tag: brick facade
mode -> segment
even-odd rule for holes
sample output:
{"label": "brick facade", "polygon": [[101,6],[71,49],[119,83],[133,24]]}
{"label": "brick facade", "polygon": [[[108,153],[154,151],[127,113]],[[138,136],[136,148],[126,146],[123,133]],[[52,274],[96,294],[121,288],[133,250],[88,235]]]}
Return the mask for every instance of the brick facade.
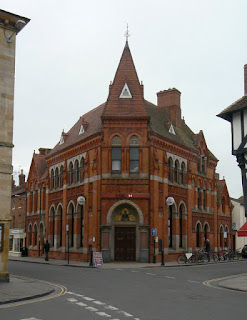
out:
{"label": "brick facade", "polygon": [[[105,262],[114,261],[135,261],[144,262],[153,261],[153,254],[158,262],[162,258],[158,251],[163,250],[167,259],[173,259],[181,252],[203,248],[205,238],[209,239],[212,249],[216,251],[220,249],[220,232],[227,232],[227,246],[231,247],[231,206],[225,183],[219,181],[215,172],[218,161],[208,148],[202,130],[196,135],[181,118],[180,93],[176,88],[158,92],[158,106],[145,100],[143,94],[143,86],[139,81],[127,41],[114,79],[109,88],[109,95],[106,102],[81,117],[68,133],[62,132],[60,141],[52,150],[40,149],[40,154],[34,154],[27,182],[27,214],[26,221],[27,243],[30,255],[36,256],[41,255],[44,239],[48,239],[51,246],[50,257],[61,259],[67,259],[69,245],[70,259],[86,261],[90,259],[89,245],[95,251],[102,251]],[[171,207],[166,204],[167,197],[173,197],[175,201]],[[77,202],[81,195],[87,200],[82,206]],[[157,239],[151,236],[152,229],[157,229]],[[223,198],[225,212],[221,212]],[[66,235],[66,225],[69,230],[69,236]]]}

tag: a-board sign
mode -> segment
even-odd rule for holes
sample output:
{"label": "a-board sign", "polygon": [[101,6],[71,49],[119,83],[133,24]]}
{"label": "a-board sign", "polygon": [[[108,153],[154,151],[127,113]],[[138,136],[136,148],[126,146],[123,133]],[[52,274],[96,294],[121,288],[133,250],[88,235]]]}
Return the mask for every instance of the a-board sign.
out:
{"label": "a-board sign", "polygon": [[103,261],[102,252],[93,252],[93,262],[95,267],[100,266],[104,265],[103,264]]}

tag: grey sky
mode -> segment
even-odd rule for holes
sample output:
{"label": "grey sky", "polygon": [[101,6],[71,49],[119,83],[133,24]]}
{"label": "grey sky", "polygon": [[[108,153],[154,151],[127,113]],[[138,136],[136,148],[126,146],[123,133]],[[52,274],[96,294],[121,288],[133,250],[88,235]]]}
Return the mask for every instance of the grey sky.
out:
{"label": "grey sky", "polygon": [[226,179],[230,196],[239,197],[242,193],[240,170],[235,159],[231,154],[231,143],[230,124],[215,115],[244,95],[243,65],[247,63],[247,0],[211,0],[156,0],[152,1],[140,0],[96,0],[92,1],[76,0],[1,0],[1,9],[30,18],[30,22],[17,37],[15,99],[14,144],[13,157],[14,172],[18,172],[20,167],[27,175],[30,165],[33,151],[43,147],[53,148],[59,140],[62,130],[68,131],[80,116],[107,100],[109,82],[113,80],[125,43],[124,33],[128,22],[130,35],[129,44],[140,81],[143,81],[145,98],[156,104],[156,93],[161,90],[175,87],[181,91],[181,109],[186,122],[196,134],[202,128],[208,147],[219,160],[217,172]]}

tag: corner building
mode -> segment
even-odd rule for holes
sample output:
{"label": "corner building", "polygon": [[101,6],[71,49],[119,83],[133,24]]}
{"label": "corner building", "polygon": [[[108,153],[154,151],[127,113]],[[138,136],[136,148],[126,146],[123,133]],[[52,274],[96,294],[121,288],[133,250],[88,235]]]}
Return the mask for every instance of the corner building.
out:
{"label": "corner building", "polygon": [[[89,245],[95,251],[102,251],[104,262],[121,261],[153,262],[154,253],[157,261],[161,260],[160,250],[164,250],[165,259],[175,259],[178,253],[204,247],[205,238],[209,238],[213,251],[223,249],[223,245],[231,246],[231,205],[226,186],[224,193],[222,185],[220,196],[224,197],[224,212],[218,209],[221,205],[221,200],[217,198],[217,177],[215,170],[218,161],[208,148],[202,131],[195,135],[181,117],[180,92],[175,88],[159,92],[157,106],[144,99],[143,86],[139,80],[127,41],[114,78],[109,88],[109,94],[106,102],[82,116],[68,132],[62,132],[60,141],[52,150],[40,148],[40,154],[34,154],[27,182],[28,193],[26,226],[27,234],[27,243],[30,255],[39,256],[45,239],[51,244],[50,258],[66,259],[69,245],[70,259],[86,261],[90,260]],[[228,242],[218,242],[220,230],[227,231]],[[168,196],[174,198],[175,202],[170,207],[165,203]],[[78,200],[82,195],[85,199],[85,203],[79,205]],[[157,238],[152,237],[152,229],[157,229]],[[224,215],[224,219],[218,219],[218,215]],[[70,230],[66,237],[66,228]]]}

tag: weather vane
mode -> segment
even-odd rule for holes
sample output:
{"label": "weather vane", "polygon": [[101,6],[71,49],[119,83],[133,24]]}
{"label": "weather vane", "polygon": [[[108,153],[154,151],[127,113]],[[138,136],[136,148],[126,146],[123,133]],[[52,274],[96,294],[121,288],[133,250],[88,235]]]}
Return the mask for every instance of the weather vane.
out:
{"label": "weather vane", "polygon": [[128,26],[128,23],[127,26],[127,31],[125,32],[126,42],[128,42],[128,38],[130,37]]}

